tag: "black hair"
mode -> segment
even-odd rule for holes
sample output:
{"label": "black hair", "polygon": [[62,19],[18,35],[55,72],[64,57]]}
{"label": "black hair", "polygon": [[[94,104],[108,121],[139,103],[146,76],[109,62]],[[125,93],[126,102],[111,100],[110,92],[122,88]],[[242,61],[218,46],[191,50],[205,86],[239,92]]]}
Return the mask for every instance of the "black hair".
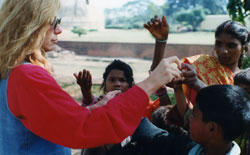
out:
{"label": "black hair", "polygon": [[211,85],[200,90],[196,98],[196,103],[198,108],[202,114],[202,120],[205,122],[214,122],[221,126],[223,133],[224,140],[231,141],[238,137],[245,132],[249,128],[250,118],[250,99],[246,91],[238,86],[232,85]]}
{"label": "black hair", "polygon": [[104,73],[103,74],[103,83],[101,85],[100,89],[104,88],[103,89],[103,91],[106,92],[106,87],[105,83],[110,72],[115,69],[120,70],[124,72],[124,75],[129,85],[129,87],[132,87],[134,84],[133,71],[131,67],[126,63],[118,59],[116,59],[110,63],[106,68]]}
{"label": "black hair", "polygon": [[234,85],[244,84],[245,85],[249,85],[250,87],[250,68],[248,68],[246,69],[241,71],[234,76]]}
{"label": "black hair", "polygon": [[[230,20],[224,22],[218,26],[215,33],[215,37],[218,37],[220,34],[225,32],[226,33],[237,39],[241,42],[242,48],[242,52],[238,62],[238,66],[240,69],[243,64],[244,52],[245,44],[250,42],[250,33],[249,29],[239,22]],[[245,52],[247,52],[246,50]]]}

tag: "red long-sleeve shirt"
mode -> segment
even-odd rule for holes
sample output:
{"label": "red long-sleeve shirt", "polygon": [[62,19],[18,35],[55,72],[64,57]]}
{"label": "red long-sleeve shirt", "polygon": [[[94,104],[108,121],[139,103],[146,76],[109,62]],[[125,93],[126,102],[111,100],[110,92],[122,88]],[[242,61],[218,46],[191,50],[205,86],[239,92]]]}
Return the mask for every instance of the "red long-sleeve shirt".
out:
{"label": "red long-sleeve shirt", "polygon": [[54,143],[73,148],[88,148],[98,146],[104,144],[118,143],[128,136],[132,134],[138,125],[149,101],[149,98],[143,90],[136,86],[110,100],[107,105],[96,109],[90,112],[87,108],[82,107],[71,97],[64,91],[60,87],[54,79],[41,67],[29,64],[25,64],[14,68],[9,77],[7,89],[7,97],[10,110],[23,124],[27,128],[35,134]]}

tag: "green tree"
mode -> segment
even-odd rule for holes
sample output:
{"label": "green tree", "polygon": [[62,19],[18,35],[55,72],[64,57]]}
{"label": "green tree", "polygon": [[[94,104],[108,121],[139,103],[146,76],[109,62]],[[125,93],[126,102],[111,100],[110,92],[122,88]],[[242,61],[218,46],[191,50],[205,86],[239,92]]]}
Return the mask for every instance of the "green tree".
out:
{"label": "green tree", "polygon": [[227,14],[226,6],[227,2],[227,0],[201,0],[201,6],[203,6],[203,8],[209,10],[209,14],[214,14],[212,15],[219,14]]}
{"label": "green tree", "polygon": [[163,7],[165,8],[164,11],[166,14],[166,15],[170,15],[175,14],[180,11],[183,10],[188,10],[196,8],[200,6],[204,8],[205,9],[209,10],[208,14],[226,14],[226,6],[227,0],[169,0],[163,5],[168,7]]}
{"label": "green tree", "polygon": [[200,7],[196,8],[192,10],[187,10],[183,11],[178,14],[177,13],[176,20],[179,22],[183,25],[187,26],[190,25],[192,26],[193,31],[197,31],[198,27],[200,26],[201,22],[205,20],[205,16],[204,9]]}
{"label": "green tree", "polygon": [[227,7],[229,14],[232,18],[232,19],[240,22],[244,24],[245,26],[246,22],[245,24],[245,18],[250,15],[250,0],[229,0]]}
{"label": "green tree", "polygon": [[72,32],[78,34],[78,35],[80,38],[82,34],[83,35],[87,34],[87,31],[84,29],[80,27],[76,26],[75,25],[71,31]]}

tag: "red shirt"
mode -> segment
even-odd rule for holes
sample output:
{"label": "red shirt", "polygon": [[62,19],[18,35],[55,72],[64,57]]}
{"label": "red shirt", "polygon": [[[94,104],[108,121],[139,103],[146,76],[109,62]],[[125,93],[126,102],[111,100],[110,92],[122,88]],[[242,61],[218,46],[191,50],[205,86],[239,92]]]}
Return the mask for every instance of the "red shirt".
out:
{"label": "red shirt", "polygon": [[7,91],[7,97],[10,110],[23,124],[27,128],[35,134],[54,143],[68,147],[75,148],[85,148],[94,147],[105,144],[119,143],[128,136],[131,135],[139,124],[147,105],[148,105],[149,99],[145,92],[143,90],[136,86],[110,100],[107,105],[96,109],[90,112],[87,108],[82,107],[70,96],[64,91],[60,87],[54,79],[41,67],[29,64],[14,67],[9,77]]}

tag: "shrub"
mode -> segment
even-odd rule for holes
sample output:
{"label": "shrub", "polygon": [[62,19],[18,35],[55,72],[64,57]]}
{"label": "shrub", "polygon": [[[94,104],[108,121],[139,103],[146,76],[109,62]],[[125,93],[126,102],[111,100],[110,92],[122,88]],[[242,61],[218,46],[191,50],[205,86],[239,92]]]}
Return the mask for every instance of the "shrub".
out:
{"label": "shrub", "polygon": [[250,67],[250,57],[248,55],[245,59],[244,57],[243,64],[242,68],[245,69]]}
{"label": "shrub", "polygon": [[84,29],[80,27],[76,26],[75,25],[71,31],[72,32],[78,34],[78,35],[80,38],[82,34],[83,35],[87,34],[87,31]]}

